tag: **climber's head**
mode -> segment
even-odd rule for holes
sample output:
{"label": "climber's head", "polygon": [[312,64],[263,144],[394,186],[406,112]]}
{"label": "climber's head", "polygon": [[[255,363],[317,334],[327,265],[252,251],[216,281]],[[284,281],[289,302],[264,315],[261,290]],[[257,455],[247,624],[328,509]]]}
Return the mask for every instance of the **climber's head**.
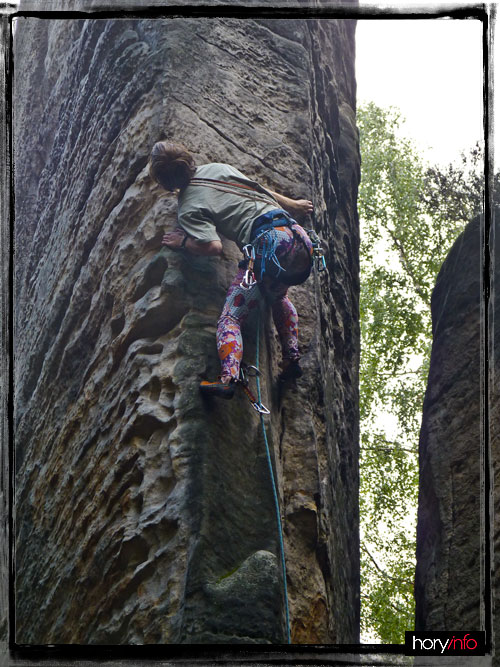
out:
{"label": "climber's head", "polygon": [[150,171],[151,177],[165,189],[169,191],[185,187],[193,176],[196,168],[193,156],[189,152],[183,145],[166,141],[156,142],[151,152]]}

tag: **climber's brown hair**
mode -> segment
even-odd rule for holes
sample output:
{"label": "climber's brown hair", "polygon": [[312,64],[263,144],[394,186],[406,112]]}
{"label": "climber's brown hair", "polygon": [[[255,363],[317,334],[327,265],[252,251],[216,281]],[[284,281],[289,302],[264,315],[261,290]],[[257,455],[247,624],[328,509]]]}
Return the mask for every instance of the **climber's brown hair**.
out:
{"label": "climber's brown hair", "polygon": [[189,152],[183,145],[161,140],[154,145],[151,154],[151,158],[149,172],[151,177],[165,189],[170,191],[187,186],[190,180],[194,175],[196,167],[193,156]]}

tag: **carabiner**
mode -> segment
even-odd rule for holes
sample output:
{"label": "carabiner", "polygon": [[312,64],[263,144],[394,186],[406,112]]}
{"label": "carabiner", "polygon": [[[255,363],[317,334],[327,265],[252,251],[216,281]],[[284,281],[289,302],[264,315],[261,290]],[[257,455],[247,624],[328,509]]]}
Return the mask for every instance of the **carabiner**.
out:
{"label": "carabiner", "polygon": [[243,289],[247,290],[254,286],[257,282],[254,275],[253,271],[249,270],[248,268],[244,275],[243,279],[240,283],[240,287]]}
{"label": "carabiner", "polygon": [[253,245],[252,244],[248,244],[244,246],[242,250],[246,260],[250,261],[251,260],[255,260],[255,249]]}
{"label": "carabiner", "polygon": [[245,374],[249,376],[250,377],[255,377],[260,376],[260,371],[257,367],[253,365],[249,365],[245,364],[244,369]]}
{"label": "carabiner", "polygon": [[319,245],[314,248],[314,256],[316,260],[316,267],[319,273],[327,269],[325,257],[325,250]]}
{"label": "carabiner", "polygon": [[252,407],[253,406],[255,410],[261,414],[265,414],[268,415],[270,414],[270,410],[264,405],[262,404],[257,401],[253,402],[252,403]]}
{"label": "carabiner", "polygon": [[315,230],[311,230],[307,230],[307,234],[308,234],[311,240],[313,248],[313,256],[316,261],[316,268],[319,273],[327,269],[325,257],[326,251],[322,246],[322,242]]}
{"label": "carabiner", "polygon": [[240,288],[247,290],[254,286],[257,282],[254,274],[253,269],[255,258],[255,249],[252,244],[248,244],[243,247],[243,252],[245,259],[247,262],[247,269],[244,275],[243,279],[240,283]]}
{"label": "carabiner", "polygon": [[254,366],[242,363],[240,366],[240,372],[238,381],[241,385],[251,404],[254,409],[261,414],[270,414],[270,410],[260,402],[248,387],[249,381],[248,377],[255,377],[260,374],[259,369]]}

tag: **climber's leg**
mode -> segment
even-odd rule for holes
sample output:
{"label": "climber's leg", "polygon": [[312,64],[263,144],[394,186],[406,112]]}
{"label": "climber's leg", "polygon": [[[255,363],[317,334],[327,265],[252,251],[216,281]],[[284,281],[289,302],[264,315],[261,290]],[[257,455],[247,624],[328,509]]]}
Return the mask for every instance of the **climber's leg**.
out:
{"label": "climber's leg", "polygon": [[237,320],[230,316],[221,316],[218,322],[217,335],[216,339],[219,358],[221,362],[221,379],[227,382],[227,378],[234,380],[238,379],[239,375],[239,370],[243,355],[243,347],[241,329],[241,323]]}
{"label": "climber's leg", "polygon": [[279,335],[282,351],[282,358],[280,380],[285,381],[301,377],[302,371],[299,364],[300,356],[298,341],[298,314],[293,304],[288,297],[286,293],[286,286],[282,286],[284,293],[276,297],[272,304],[272,310],[273,320]]}
{"label": "climber's leg", "polygon": [[[288,285],[280,281],[280,274],[277,279],[269,281],[265,286],[267,298],[272,304],[273,319],[280,338],[283,359],[281,364],[282,370],[281,379],[286,380],[301,377],[302,371],[299,365],[300,355],[298,343],[298,314],[293,304],[287,295]],[[294,233],[287,229],[292,238],[292,243],[283,244],[283,249],[279,247],[277,253],[280,263],[284,270],[283,276],[291,284],[297,284],[292,281],[302,282],[310,272],[312,249],[312,244],[308,236],[298,224],[293,226]]]}
{"label": "climber's leg", "polygon": [[276,283],[267,290],[268,299],[271,303],[273,319],[275,325],[278,333],[282,349],[282,353],[283,359],[290,360],[298,360],[300,356],[298,344],[298,315],[295,307],[287,295],[287,285]]}
{"label": "climber's leg", "polygon": [[220,380],[214,383],[202,382],[200,386],[203,393],[213,393],[217,395],[228,395],[221,385],[226,385],[231,387],[234,394],[234,381],[239,379],[239,370],[243,355],[243,346],[241,330],[251,311],[257,308],[263,296],[257,284],[248,289],[240,287],[246,269],[240,269],[228,290],[224,307],[218,322],[217,335],[216,339],[218,352],[221,363],[221,373]]}
{"label": "climber's leg", "polygon": [[243,355],[243,347],[241,329],[251,311],[258,307],[262,298],[260,290],[257,284],[248,289],[240,287],[246,269],[240,269],[228,291],[224,307],[218,322],[217,337],[217,345],[219,357],[221,361],[221,377],[229,376],[233,379],[238,379],[240,365]]}

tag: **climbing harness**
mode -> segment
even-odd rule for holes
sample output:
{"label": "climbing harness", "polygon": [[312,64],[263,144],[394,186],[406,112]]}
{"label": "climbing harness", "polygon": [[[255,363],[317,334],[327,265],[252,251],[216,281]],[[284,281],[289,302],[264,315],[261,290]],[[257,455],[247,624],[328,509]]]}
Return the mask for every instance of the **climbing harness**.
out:
{"label": "climbing harness", "polygon": [[311,229],[306,231],[311,240],[313,247],[313,260],[315,263],[315,268],[319,273],[327,269],[325,258],[325,250],[322,246],[322,242],[315,230]]}
{"label": "climbing harness", "polygon": [[257,256],[260,261],[260,281],[263,278],[266,271],[266,264],[273,263],[277,270],[275,278],[279,276],[281,272],[285,272],[277,257],[276,252],[279,242],[279,236],[276,227],[289,227],[291,230],[295,222],[285,210],[281,209],[276,209],[261,215],[254,221],[251,234],[251,242],[246,247],[251,246],[257,254]]}
{"label": "climbing harness", "polygon": [[[260,275],[258,279],[262,280],[266,271],[266,265],[272,264],[278,270],[272,278],[276,279],[280,276],[281,281],[289,285],[302,284],[308,277],[313,266],[319,274],[327,269],[325,258],[326,251],[322,246],[322,242],[314,229],[304,230],[310,240],[312,248],[311,257],[311,266],[299,274],[287,275],[287,271],[282,267],[276,253],[279,240],[277,227],[287,227],[292,231],[295,240],[305,243],[304,238],[294,227],[297,223],[287,212],[280,209],[260,215],[254,222],[251,238],[251,242],[243,247],[244,258],[240,263],[240,268],[246,268],[246,273],[240,285],[243,289],[248,289],[257,283],[254,271],[256,260],[260,261]],[[281,257],[282,262],[288,253]]]}
{"label": "climbing harness", "polygon": [[241,384],[244,391],[251,403],[253,408],[262,415],[265,414],[270,414],[270,411],[261,401],[259,396],[258,400],[248,387],[249,383],[249,377],[259,377],[260,373],[259,369],[255,366],[242,363],[240,367],[240,375],[238,381]]}

